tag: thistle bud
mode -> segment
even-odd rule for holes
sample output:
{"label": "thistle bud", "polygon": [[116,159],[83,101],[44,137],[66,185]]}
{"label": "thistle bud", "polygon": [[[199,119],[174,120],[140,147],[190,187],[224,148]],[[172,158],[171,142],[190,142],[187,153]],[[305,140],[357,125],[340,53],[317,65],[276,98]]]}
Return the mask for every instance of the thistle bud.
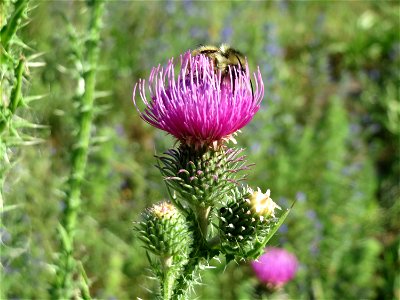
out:
{"label": "thistle bud", "polygon": [[159,167],[168,185],[177,192],[181,199],[186,201],[193,207],[208,207],[217,205],[223,202],[226,194],[236,186],[232,183],[242,179],[242,177],[238,178],[238,172],[247,168],[246,162],[243,156],[240,155],[243,149],[228,149],[224,148],[212,149],[205,147],[197,149],[186,145],[182,145],[177,149],[171,149],[158,158],[161,163]]}
{"label": "thistle bud", "polygon": [[160,202],[147,209],[143,214],[143,221],[139,223],[138,228],[140,234],[140,238],[145,244],[145,248],[153,253],[162,257],[170,257],[178,255],[186,255],[189,251],[192,240],[192,236],[185,218],[174,205],[168,202]]}
{"label": "thistle bud", "polygon": [[271,228],[277,221],[274,213],[276,208],[281,209],[278,205],[271,200],[269,190],[264,194],[259,190],[255,191],[248,187],[241,190],[237,189],[234,191],[225,206],[220,209],[219,214],[219,227],[222,251],[228,255],[238,255],[246,259],[246,253],[253,248],[257,241],[263,240],[263,237],[267,236]]}

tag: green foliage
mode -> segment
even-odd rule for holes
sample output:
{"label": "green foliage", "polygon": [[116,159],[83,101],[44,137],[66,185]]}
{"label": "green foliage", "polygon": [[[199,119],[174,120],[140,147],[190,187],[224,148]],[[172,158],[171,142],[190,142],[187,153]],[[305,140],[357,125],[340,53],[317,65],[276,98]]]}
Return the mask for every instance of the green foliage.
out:
{"label": "green foliage", "polygon": [[[21,147],[38,143],[41,140],[34,136],[34,129],[42,127],[31,122],[31,118],[25,115],[24,111],[31,101],[41,98],[40,96],[34,97],[29,97],[26,92],[28,85],[29,73],[33,67],[42,65],[41,63],[33,61],[41,55],[36,53],[26,45],[19,35],[22,28],[28,20],[29,0],[19,0],[17,1],[1,1],[0,6],[0,64],[0,183],[0,228],[1,232],[0,251],[1,255],[0,280],[2,284],[0,291],[0,298],[6,298],[8,289],[14,282],[6,280],[9,266],[14,261],[18,262],[14,265],[22,271],[15,277],[24,280],[24,273],[30,273],[30,265],[19,264],[27,256],[31,239],[24,237],[17,237],[12,245],[6,243],[10,241],[12,232],[17,235],[23,231],[22,227],[10,228],[9,224],[15,224],[19,222],[26,224],[26,211],[21,203],[7,202],[7,195],[12,188],[15,178],[12,173],[25,173],[26,170],[21,172],[19,162]],[[38,296],[42,291],[38,290]]]}
{"label": "green foliage", "polygon": [[[395,2],[248,2],[180,2],[108,1],[105,6],[96,89],[92,135],[85,177],[82,183],[82,212],[75,233],[75,256],[85,269],[77,268],[79,277],[87,277],[91,296],[97,298],[150,299],[156,282],[149,280],[144,250],[132,230],[134,221],[139,221],[142,209],[168,196],[152,157],[172,145],[170,138],[150,128],[140,120],[131,102],[133,84],[138,78],[147,76],[151,67],[198,45],[226,42],[245,53],[253,70],[258,64],[263,74],[266,92],[263,106],[253,121],[240,135],[239,146],[248,148],[248,160],[257,164],[249,173],[249,182],[271,189],[274,201],[286,209],[297,198],[296,204],[271,243],[289,248],[299,259],[301,267],[295,279],[284,288],[288,298],[345,298],[392,299],[399,294],[399,214],[400,210],[399,114],[399,5]],[[65,206],[65,183],[70,167],[70,152],[77,129],[75,102],[70,100],[76,93],[76,81],[69,71],[78,67],[71,62],[71,45],[87,42],[76,33],[86,30],[88,14],[85,1],[35,1],[28,27],[23,13],[17,31],[7,30],[11,36],[7,52],[1,42],[1,71],[2,121],[1,146],[3,189],[4,206],[1,232],[3,276],[1,282],[1,298],[49,298],[48,287],[54,278],[59,218]],[[256,281],[247,265],[231,263],[225,268],[218,262],[213,262],[203,276],[203,285],[196,287],[196,295],[203,299],[253,299]],[[17,5],[26,1],[2,1],[0,10],[3,33]],[[10,114],[9,95],[18,95],[17,81],[21,83],[21,99],[14,101],[15,113]],[[42,52],[46,68],[32,69]],[[44,124],[48,128],[37,133],[32,123]],[[18,81],[18,66],[24,64],[22,80]],[[38,142],[39,135],[44,141],[34,147],[19,147]],[[30,101],[43,94],[48,96],[40,101]]]}
{"label": "green foliage", "polygon": [[14,3],[8,1],[1,3],[2,13],[1,17],[5,24],[1,24],[0,35],[1,42],[0,55],[1,65],[0,70],[1,74],[0,89],[1,98],[0,115],[0,154],[1,158],[0,177],[0,205],[3,209],[3,188],[6,176],[13,162],[13,148],[27,143],[36,141],[33,137],[23,133],[22,129],[35,126],[27,120],[17,114],[17,109],[27,105],[28,101],[23,93],[23,78],[27,68],[27,60],[24,56],[23,48],[27,46],[21,41],[17,35],[17,31],[22,27],[22,21],[26,21],[27,17],[28,4],[28,0],[20,0]]}

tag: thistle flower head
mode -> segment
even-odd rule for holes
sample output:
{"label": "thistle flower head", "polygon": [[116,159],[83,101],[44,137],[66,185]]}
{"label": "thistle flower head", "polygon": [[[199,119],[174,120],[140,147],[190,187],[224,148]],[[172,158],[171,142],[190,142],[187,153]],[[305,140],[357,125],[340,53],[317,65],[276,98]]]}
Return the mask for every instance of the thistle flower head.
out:
{"label": "thistle flower head", "polygon": [[[178,76],[175,78],[175,65],[172,58],[165,68],[160,66],[152,69],[148,82],[142,79],[136,84],[133,93],[133,99],[137,109],[136,95],[137,90],[146,107],[145,111],[139,113],[144,120],[153,126],[167,132],[177,138],[181,143],[195,146],[212,145],[220,144],[224,141],[231,139],[234,133],[249,123],[259,108],[264,92],[264,88],[260,71],[254,72],[254,78],[251,82],[247,63],[244,71],[239,68],[230,68],[228,74],[222,76],[220,72],[216,72],[210,59],[203,55],[193,56],[188,52],[181,56],[181,62]],[[148,89],[150,98],[145,94]]]}
{"label": "thistle flower head", "polygon": [[267,284],[268,287],[274,289],[278,288],[282,286],[289,281],[294,277],[297,271],[298,265],[298,261],[294,255],[281,248],[276,248],[270,247],[265,249],[265,253],[259,257],[257,261],[253,261],[251,265],[258,279],[263,283]]}

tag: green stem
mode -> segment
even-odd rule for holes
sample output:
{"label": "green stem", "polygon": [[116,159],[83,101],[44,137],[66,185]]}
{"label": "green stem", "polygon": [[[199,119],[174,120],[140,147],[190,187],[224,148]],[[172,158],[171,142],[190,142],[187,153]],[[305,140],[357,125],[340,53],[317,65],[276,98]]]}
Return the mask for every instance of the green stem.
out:
{"label": "green stem", "polygon": [[71,163],[71,171],[68,183],[68,189],[66,195],[66,207],[62,221],[62,225],[65,230],[65,237],[61,241],[62,252],[57,281],[57,297],[69,299],[73,288],[73,275],[75,263],[73,257],[73,243],[78,214],[81,204],[81,185],[84,178],[90,141],[90,135],[93,117],[93,107],[96,77],[96,67],[98,63],[101,20],[104,5],[103,0],[93,1],[92,13],[89,28],[89,38],[87,45],[86,59],[89,69],[84,72],[82,76],[85,83],[85,90],[82,96],[80,97],[79,130],[76,143],[72,152]]}
{"label": "green stem", "polygon": [[[10,121],[17,107],[19,106],[21,97],[22,84],[25,62],[25,58],[20,58],[17,66],[14,71],[15,77],[15,84],[12,89],[10,96],[10,102],[8,107],[4,106],[1,106],[0,111],[1,118],[0,121],[0,137],[7,125]],[[0,156],[2,159],[0,170],[0,208],[4,207],[3,206],[3,190],[4,182],[8,164],[6,156],[7,146],[4,142],[2,138],[0,138]]]}
{"label": "green stem", "polygon": [[[179,277],[178,277],[173,296],[174,296],[173,299],[178,299],[179,297],[188,293],[188,288],[189,284],[193,279],[194,272],[199,264],[200,264],[201,259],[197,256],[190,255],[191,258],[190,258],[188,262],[184,267]],[[196,252],[198,251],[192,251],[194,252],[192,253]]]}
{"label": "green stem", "polygon": [[89,286],[89,280],[84,269],[82,262],[79,262],[78,264],[81,275],[81,296],[83,300],[90,300],[92,299],[90,295]]}
{"label": "green stem", "polygon": [[[6,106],[3,100],[0,100],[0,155],[1,159],[0,168],[0,208],[3,209],[3,188],[5,179],[5,175],[10,165],[7,156],[7,152],[8,146],[6,141],[6,137],[1,136],[11,120],[16,109],[19,105],[21,97],[22,80],[25,63],[24,58],[20,58],[17,65],[14,69],[15,82],[11,91],[9,104]],[[16,59],[7,52],[11,41],[18,29],[27,7],[28,0],[19,0],[14,3],[14,12],[8,20],[6,24],[1,28],[0,35],[0,60],[2,65],[13,65]],[[4,91],[3,90],[3,77],[0,80],[0,94],[3,98]],[[5,5],[1,0],[0,9],[3,9]],[[3,17],[3,13],[1,13],[1,17]]]}
{"label": "green stem", "polygon": [[172,257],[168,257],[168,258],[163,259],[162,264],[163,262],[163,270],[164,274],[162,286],[163,300],[167,300],[171,299],[173,292],[174,283],[175,279],[175,275],[172,268],[171,269],[172,261]]}
{"label": "green stem", "polygon": [[9,43],[15,34],[19,27],[19,25],[24,14],[27,8],[28,0],[19,0],[15,3],[14,8],[14,12],[7,24],[7,25],[2,28],[0,34],[1,42],[5,51],[7,51],[9,46]]}
{"label": "green stem", "polygon": [[206,239],[207,237],[209,221],[209,216],[211,209],[211,207],[198,207],[197,210],[197,215],[199,227],[203,238]]}
{"label": "green stem", "polygon": [[83,75],[85,86],[85,91],[80,100],[81,106],[79,116],[79,131],[77,139],[79,141],[75,144],[72,156],[72,164],[71,175],[69,181],[69,190],[67,194],[67,206],[64,218],[64,224],[68,234],[72,234],[76,224],[77,213],[80,206],[81,183],[84,177],[90,141],[90,134],[93,117],[93,105],[95,88],[96,72],[96,66],[98,62],[101,17],[103,9],[103,1],[95,1],[90,24],[90,30],[89,34],[90,38],[87,43],[87,61],[89,68]]}
{"label": "green stem", "polygon": [[2,109],[2,117],[0,121],[0,135],[7,126],[7,122],[11,119],[16,110],[20,105],[22,85],[23,76],[25,64],[25,59],[20,57],[18,64],[14,70],[15,78],[15,83],[12,89],[10,97],[10,101],[7,109],[4,105],[1,109]]}
{"label": "green stem", "polygon": [[193,277],[193,274],[197,267],[200,263],[202,258],[206,258],[210,253],[208,246],[207,239],[209,222],[209,218],[211,210],[211,207],[196,207],[196,213],[198,228],[199,229],[196,235],[197,238],[202,240],[198,242],[198,247],[194,248],[190,254],[188,263],[184,267],[179,277],[178,276],[176,287],[174,293],[174,299],[179,297],[179,295],[183,295],[187,292],[189,284]]}
{"label": "green stem", "polygon": [[25,60],[22,56],[19,61],[17,66],[15,70],[16,78],[16,83],[11,93],[10,104],[10,109],[11,113],[14,113],[15,111],[19,106],[21,98],[22,81],[23,77],[25,62]]}

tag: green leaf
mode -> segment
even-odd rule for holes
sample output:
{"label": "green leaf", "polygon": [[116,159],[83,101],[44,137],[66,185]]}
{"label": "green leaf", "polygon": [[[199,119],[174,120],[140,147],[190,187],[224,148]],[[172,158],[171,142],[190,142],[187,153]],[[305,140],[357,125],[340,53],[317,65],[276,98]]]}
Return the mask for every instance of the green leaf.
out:
{"label": "green leaf", "polygon": [[254,247],[254,250],[253,250],[248,253],[249,257],[257,258],[260,254],[261,255],[263,250],[266,246],[269,241],[277,231],[279,228],[283,223],[290,212],[295,202],[294,201],[290,208],[285,211],[280,217],[278,221],[274,226],[269,232],[262,242],[257,242]]}

